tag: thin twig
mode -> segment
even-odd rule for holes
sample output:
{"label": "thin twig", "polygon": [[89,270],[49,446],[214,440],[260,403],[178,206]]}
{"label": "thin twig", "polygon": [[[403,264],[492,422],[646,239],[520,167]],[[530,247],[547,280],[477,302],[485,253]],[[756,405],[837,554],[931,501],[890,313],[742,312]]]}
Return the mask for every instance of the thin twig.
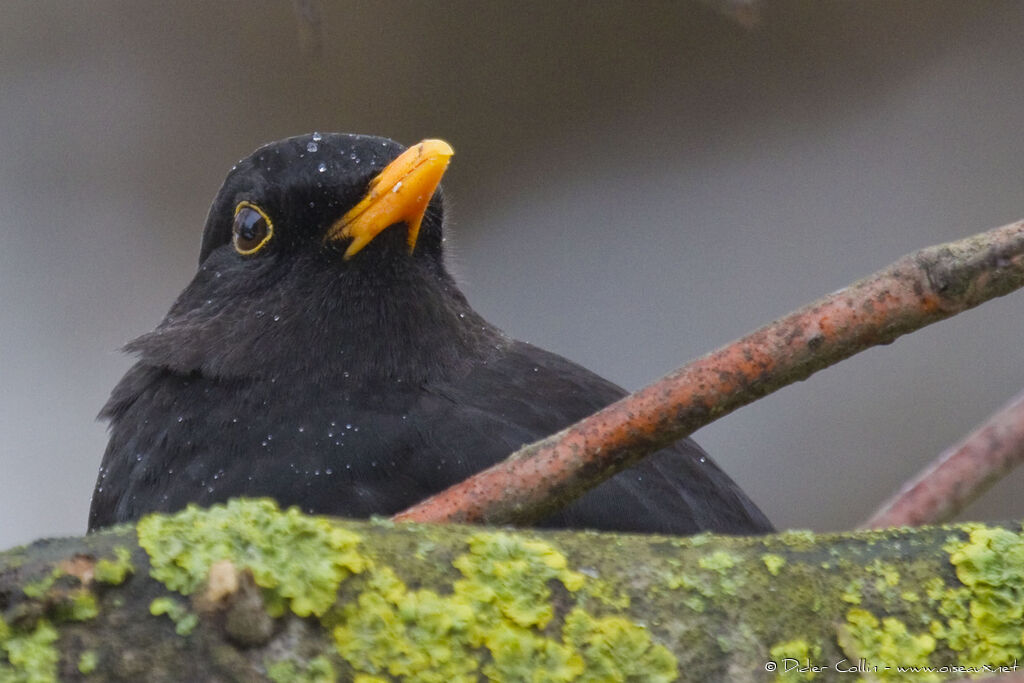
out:
{"label": "thin twig", "polygon": [[915,478],[904,485],[899,492],[876,511],[872,517],[862,524],[861,528],[884,528],[898,526],[915,526],[946,521],[950,519],[1004,475],[1024,460],[1024,392],[1022,392],[959,443],[949,448]]}
{"label": "thin twig", "polygon": [[307,56],[316,57],[320,56],[323,46],[324,31],[322,17],[322,9],[318,0],[293,0],[293,6],[297,20],[297,27],[299,43],[302,53]]}
{"label": "thin twig", "polygon": [[611,475],[718,418],[765,395],[872,346],[889,343],[902,335],[1024,286],[1024,220],[955,242],[927,248],[902,258],[890,266],[695,361],[559,433],[518,450],[506,460],[396,515],[395,520],[427,522],[531,523],[565,504]]}
{"label": "thin twig", "polygon": [[761,20],[761,0],[701,0],[701,2],[748,30],[756,27]]}

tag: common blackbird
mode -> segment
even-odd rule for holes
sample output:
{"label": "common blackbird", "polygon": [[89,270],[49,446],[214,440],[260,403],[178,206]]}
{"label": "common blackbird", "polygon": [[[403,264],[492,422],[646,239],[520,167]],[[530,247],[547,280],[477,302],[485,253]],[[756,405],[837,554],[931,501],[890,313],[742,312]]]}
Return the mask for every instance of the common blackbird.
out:
{"label": "common blackbird", "polygon": [[[198,272],[156,329],[126,345],[139,359],[113,391],[100,416],[109,419],[111,433],[92,500],[89,529],[136,519],[149,512],[178,510],[191,502],[207,505],[236,496],[267,496],[310,512],[355,517],[392,514],[495,463],[523,445],[549,435],[624,396],[624,390],[562,357],[508,337],[472,310],[444,265],[442,193],[438,186],[453,150],[441,140],[426,140],[408,149],[391,140],[368,136],[316,133],[267,144],[233,167],[211,207],[202,238]],[[539,525],[680,534],[709,530],[727,533],[763,533],[773,529],[765,516],[697,444],[687,438],[623,471]]]}

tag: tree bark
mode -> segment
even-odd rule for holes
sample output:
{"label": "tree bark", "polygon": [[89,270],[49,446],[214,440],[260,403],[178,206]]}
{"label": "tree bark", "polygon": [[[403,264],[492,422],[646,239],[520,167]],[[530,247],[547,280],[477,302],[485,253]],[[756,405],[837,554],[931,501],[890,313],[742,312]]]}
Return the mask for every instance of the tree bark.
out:
{"label": "tree bark", "polygon": [[[157,517],[80,538],[41,541],[0,554],[0,681],[90,680],[171,681],[517,681],[810,680],[944,680],[1009,672],[1024,653],[1024,540],[1018,523],[1003,527],[978,524],[822,535],[802,531],[752,538],[703,535],[687,538],[369,522],[308,517],[263,499]],[[946,667],[929,673],[899,671],[910,666]]]}

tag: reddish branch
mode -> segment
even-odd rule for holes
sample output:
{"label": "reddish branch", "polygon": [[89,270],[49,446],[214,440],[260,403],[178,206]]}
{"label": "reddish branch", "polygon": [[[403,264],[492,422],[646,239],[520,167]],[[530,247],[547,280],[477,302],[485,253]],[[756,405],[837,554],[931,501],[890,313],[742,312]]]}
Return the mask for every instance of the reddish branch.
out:
{"label": "reddish branch", "polygon": [[961,442],[951,447],[904,487],[861,526],[865,528],[884,528],[898,526],[912,526],[947,521],[1024,459],[1024,392],[1022,392]]}
{"label": "reddish branch", "polygon": [[652,384],[556,434],[518,450],[506,460],[395,516],[395,520],[427,522],[529,523],[564,505],[611,475],[718,418],[765,395],[872,346],[889,343],[902,335],[1024,286],[1024,220],[955,242],[927,248],[904,257],[878,272],[762,328],[675,371]]}

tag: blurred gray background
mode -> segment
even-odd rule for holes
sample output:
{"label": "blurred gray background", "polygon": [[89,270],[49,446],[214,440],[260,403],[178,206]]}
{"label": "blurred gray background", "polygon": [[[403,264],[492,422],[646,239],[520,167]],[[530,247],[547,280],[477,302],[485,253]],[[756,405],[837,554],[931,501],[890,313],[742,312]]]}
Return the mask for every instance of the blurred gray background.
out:
{"label": "blurred gray background", "polygon": [[[0,42],[0,548],[38,537],[81,533],[106,431],[93,418],[130,361],[118,346],[155,326],[193,273],[206,209],[232,163],[266,141],[315,130],[375,133],[409,143],[443,136],[457,151],[446,181],[455,269],[474,307],[512,335],[564,354],[630,389],[922,246],[954,239],[1024,216],[1024,4],[1017,2],[768,2],[753,31],[695,2],[324,2],[320,52],[303,50],[301,37],[312,33],[290,3],[5,2]],[[1018,293],[864,354],[726,417],[695,435],[781,527],[845,530],[864,518],[903,481],[1024,386],[1021,335],[1024,295]],[[964,514],[969,518],[1024,518],[1017,472]]]}

